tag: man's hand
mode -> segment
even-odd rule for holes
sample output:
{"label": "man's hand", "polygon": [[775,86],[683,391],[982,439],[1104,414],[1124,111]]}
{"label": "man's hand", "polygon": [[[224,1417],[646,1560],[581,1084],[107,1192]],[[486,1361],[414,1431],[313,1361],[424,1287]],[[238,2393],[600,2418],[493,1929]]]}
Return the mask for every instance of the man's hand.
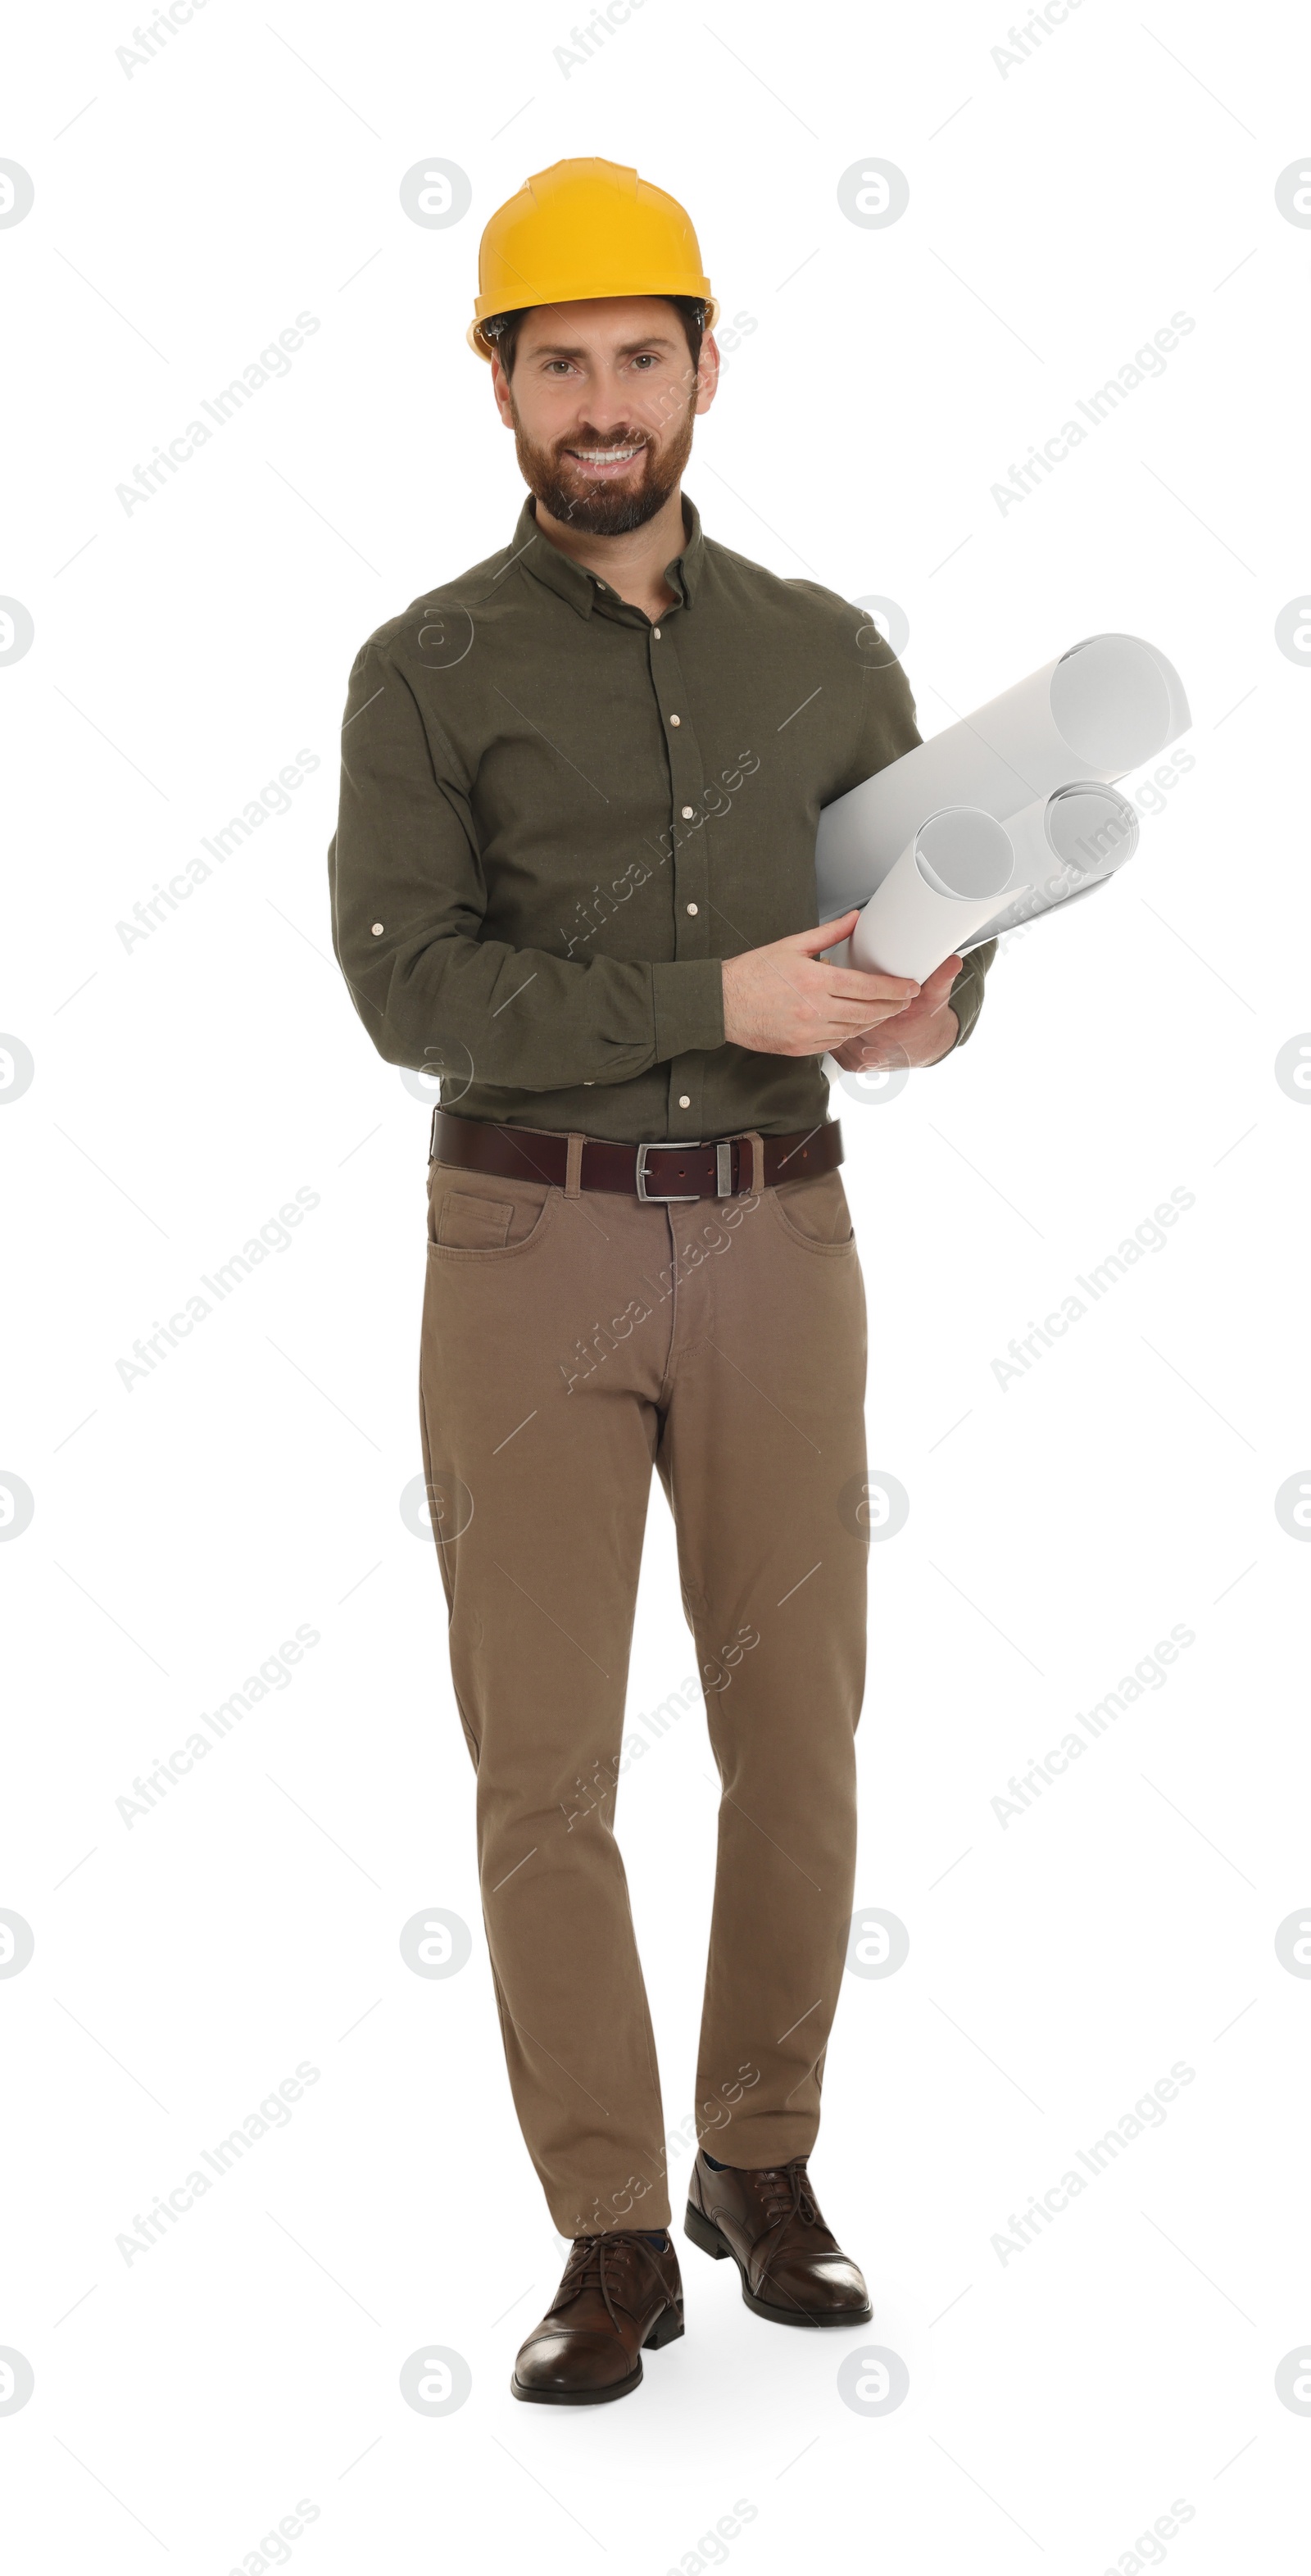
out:
{"label": "man's hand", "polygon": [[[910,1009],[919,1009],[920,986],[911,979],[824,965],[818,953],[850,936],[859,914],[853,910],[839,919],[725,961],[722,968],[725,1035],[727,1042],[762,1053],[801,1057],[834,1052],[838,1061],[854,1070],[852,1047],[878,1043],[872,1033],[892,1019],[900,1030]],[[938,1014],[939,1052],[946,1038],[943,1013]],[[858,1061],[883,1061],[874,1055]]]}
{"label": "man's hand", "polygon": [[873,1030],[831,1050],[837,1063],[845,1070],[855,1072],[878,1067],[932,1065],[955,1045],[959,1027],[958,1017],[947,1001],[951,986],[963,963],[961,957],[954,954],[933,971],[915,998],[883,1028]]}

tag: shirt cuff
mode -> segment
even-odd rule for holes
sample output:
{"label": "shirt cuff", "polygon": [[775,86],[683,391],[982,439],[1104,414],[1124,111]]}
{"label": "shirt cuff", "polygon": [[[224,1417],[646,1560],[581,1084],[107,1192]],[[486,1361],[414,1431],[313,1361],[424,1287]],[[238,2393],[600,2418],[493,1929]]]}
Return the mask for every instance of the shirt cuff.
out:
{"label": "shirt cuff", "polygon": [[984,993],[984,975],[995,951],[995,943],[989,943],[987,950],[976,952],[965,960],[948,997],[949,1003],[958,1020],[957,1037],[946,1053],[950,1054],[967,1041],[981,1012]]}
{"label": "shirt cuff", "polygon": [[655,1030],[655,1062],[664,1062],[684,1053],[713,1051],[725,1045],[722,964],[717,958],[652,964],[651,968]]}

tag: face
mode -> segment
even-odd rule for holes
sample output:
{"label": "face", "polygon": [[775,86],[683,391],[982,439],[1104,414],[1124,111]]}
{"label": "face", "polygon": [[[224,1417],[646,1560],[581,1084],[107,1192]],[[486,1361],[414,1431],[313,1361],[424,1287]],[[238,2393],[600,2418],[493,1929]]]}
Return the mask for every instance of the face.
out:
{"label": "face", "polygon": [[588,301],[532,308],[521,327],[511,380],[496,357],[492,363],[493,389],[503,422],[514,431],[520,468],[528,487],[553,518],[589,534],[616,535],[642,527],[675,491],[690,453],[694,417],[709,408],[717,384],[718,354],[712,335],[703,340],[699,372],[694,373],[681,316],[663,299],[645,297]]}

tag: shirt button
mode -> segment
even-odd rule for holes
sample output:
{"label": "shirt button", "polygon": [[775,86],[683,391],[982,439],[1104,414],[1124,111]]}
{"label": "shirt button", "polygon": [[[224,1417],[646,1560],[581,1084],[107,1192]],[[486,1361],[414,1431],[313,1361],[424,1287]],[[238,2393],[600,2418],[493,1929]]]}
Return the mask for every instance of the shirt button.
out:
{"label": "shirt button", "polygon": [[696,916],[698,912],[698,905],[694,902],[689,902],[686,907],[687,913],[691,916]]}
{"label": "shirt button", "polygon": [[372,926],[372,935],[382,935],[385,926],[380,922],[375,922]]}
{"label": "shirt button", "polygon": [[661,640],[661,630],[659,626],[655,626],[652,631],[654,640]]}
{"label": "shirt button", "polygon": [[684,805],[681,809],[681,815],[683,819],[692,819],[694,815],[694,808],[690,805]]}
{"label": "shirt button", "polygon": [[691,1104],[689,1095],[681,1095],[679,1099],[679,1104],[680,1108],[685,1110],[689,1108]]}
{"label": "shirt button", "polygon": [[672,727],[678,727],[682,721],[678,714],[671,714],[669,718],[669,722]]}

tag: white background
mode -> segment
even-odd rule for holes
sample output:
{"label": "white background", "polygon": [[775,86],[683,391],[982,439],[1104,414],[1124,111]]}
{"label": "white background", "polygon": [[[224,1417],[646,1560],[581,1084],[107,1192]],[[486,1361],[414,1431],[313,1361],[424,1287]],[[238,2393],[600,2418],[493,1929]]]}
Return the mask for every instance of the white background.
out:
{"label": "white background", "polygon": [[[1275,2368],[1311,2328],[1305,2226],[1307,1983],[1279,1964],[1275,1928],[1307,1902],[1304,1550],[1276,1521],[1274,1493],[1311,1458],[1305,1375],[1305,1108],[1274,1079],[1275,1053],[1310,1025],[1303,775],[1308,675],[1276,647],[1274,621],[1305,579],[1306,234],[1276,209],[1275,179],[1305,147],[1306,37],[1294,10],[1086,2],[1009,67],[1001,9],[775,11],[650,0],[577,66],[563,14],[214,1],[127,76],[128,17],[76,4],[14,26],[4,152],[33,174],[34,210],[0,239],[9,303],[11,469],[0,589],[30,610],[36,641],[0,678],[16,805],[2,1025],[31,1049],[36,1078],[4,1107],[9,1393],[0,1467],[32,1489],[34,1520],[0,1555],[14,1653],[0,1901],[34,1928],[32,1964],[0,1986],[11,2105],[1,2342],[31,2361],[35,2394],[0,2425],[17,2567],[196,2570],[516,2565],[783,2570],[819,2559],[920,2571],[1291,2565],[1311,2424],[1277,2399]],[[872,2279],[878,2342],[906,2361],[910,2396],[884,2419],[843,2404],[836,2371],[854,2339],[782,2333],[747,2315],[734,2273],[684,2246],[689,2328],[625,2405],[583,2414],[511,2403],[512,2351],[551,2295],[562,2259],[510,2112],[478,1912],[470,1769],[450,1697],[436,1567],[398,1508],[420,1465],[415,1398],[427,1112],[371,1050],[331,959],[325,872],[345,675],[363,637],[420,591],[506,542],[522,491],[483,368],[464,346],[481,224],[531,169],[591,151],[637,167],[690,205],[725,314],[751,316],[687,478],[711,534],[776,569],[905,607],[908,668],[926,734],[1092,631],[1143,633],[1174,658],[1192,701],[1192,755],[1116,889],[999,955],[969,1048],[882,1103],[839,1100],[871,1311],[870,1458],[910,1492],[906,1529],[874,1550],[859,1895],[909,1927],[899,1973],[844,1981],[814,2172],[828,2215]],[[699,1714],[626,1778],[619,1814],[674,2127],[689,2114],[716,1800]],[[114,1802],[304,1622],[321,1642],[232,1738],[129,1828]],[[289,371],[130,515],[115,490],[304,309],[320,319]],[[320,2070],[293,2116],[130,2266],[114,2242],[303,2060]],[[990,2241],[1178,2060],[1195,2071],[1167,2118],[1005,2265]],[[1081,1762],[1003,1829],[990,1801],[1179,1623],[1196,1641]],[[115,1363],[301,1187],[321,1201],[279,1251],[129,1392]],[[1058,1345],[1003,1391],[990,1364],[1177,1188],[1196,1204]],[[130,949],[115,928],[304,747],[321,761],[280,816]],[[990,489],[1180,310],[1196,328],[1046,482],[1003,514]],[[657,1492],[632,1667],[631,1708],[651,1708],[693,1668]],[[397,2378],[426,2337],[466,2358],[473,2393],[443,2420],[406,2406]],[[399,1927],[436,1904],[474,1929],[471,1963],[447,1981],[408,1970]],[[469,173],[472,211],[435,231],[401,211],[402,174],[435,153]],[[844,217],[837,180],[871,154],[907,173],[909,211],[886,231]],[[1132,2545],[1179,2498],[1194,2510],[1169,2544]],[[298,2539],[259,2546],[304,2497],[319,2513]],[[700,2544],[740,2498],[756,2508],[737,2538]]]}

